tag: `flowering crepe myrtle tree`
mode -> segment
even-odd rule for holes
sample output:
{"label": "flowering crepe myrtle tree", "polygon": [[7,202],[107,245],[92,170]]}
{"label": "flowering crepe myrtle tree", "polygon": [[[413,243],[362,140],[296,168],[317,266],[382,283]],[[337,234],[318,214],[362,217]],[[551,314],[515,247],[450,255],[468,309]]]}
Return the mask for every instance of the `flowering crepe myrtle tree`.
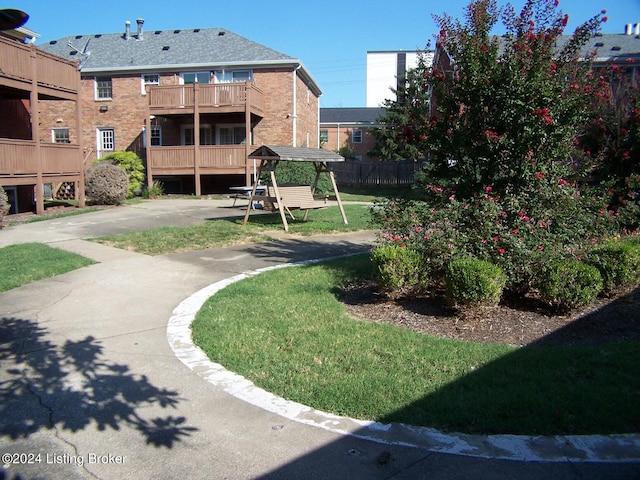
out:
{"label": "flowering crepe myrtle tree", "polygon": [[582,156],[582,163],[593,165],[593,178],[607,188],[609,210],[620,216],[622,225],[627,230],[637,230],[640,226],[640,87],[640,75],[635,68],[635,59],[629,58],[622,64],[611,64],[595,70],[593,75],[601,88],[594,95],[592,109],[595,113],[583,135],[576,139],[576,143]]}
{"label": "flowering crepe myrtle tree", "polygon": [[[507,290],[523,293],[534,287],[541,269],[553,258],[580,257],[585,248],[620,230],[618,219],[608,211],[606,200],[577,184],[579,168],[593,166],[576,155],[577,140],[585,136],[593,114],[593,99],[604,95],[610,86],[591,73],[594,52],[585,51],[587,43],[606,19],[604,10],[582,25],[569,37],[562,35],[569,20],[554,0],[529,0],[518,15],[510,5],[498,10],[496,0],[473,0],[467,7],[465,24],[446,15],[434,17],[439,27],[436,56],[447,54],[452,64],[436,61],[431,69],[425,68],[411,79],[418,81],[413,91],[426,84],[432,92],[430,108],[408,108],[404,113],[407,122],[404,141],[429,156],[425,167],[416,177],[416,187],[425,195],[422,201],[391,200],[374,210],[374,219],[381,228],[380,243],[392,243],[421,252],[427,269],[437,278],[452,259],[470,255],[500,266],[507,275]],[[501,18],[506,33],[499,37],[490,34]]]}
{"label": "flowering crepe myrtle tree", "polygon": [[[455,187],[457,198],[463,198],[490,186],[495,193],[515,194],[539,181],[541,173],[550,183],[566,177],[575,138],[589,119],[589,104],[593,89],[593,78],[586,74],[591,70],[592,52],[584,52],[585,45],[606,19],[601,12],[579,27],[565,44],[562,35],[569,18],[559,10],[557,0],[529,0],[517,16],[510,5],[498,10],[496,0],[475,0],[467,7],[465,24],[446,15],[434,17],[440,29],[437,44],[438,49],[447,53],[453,63],[452,71],[445,71],[436,63],[426,79],[432,86],[433,103],[429,122],[422,135],[415,136],[418,150],[429,152],[429,161],[421,179],[445,187]],[[501,18],[506,31],[500,38],[489,34]]]}

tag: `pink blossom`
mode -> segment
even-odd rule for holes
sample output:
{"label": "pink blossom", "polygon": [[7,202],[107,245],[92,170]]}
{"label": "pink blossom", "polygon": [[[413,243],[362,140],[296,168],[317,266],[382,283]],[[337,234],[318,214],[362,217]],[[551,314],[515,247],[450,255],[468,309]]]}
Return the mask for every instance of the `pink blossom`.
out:
{"label": "pink blossom", "polygon": [[503,248],[499,248],[498,251],[500,255],[503,255],[505,253],[505,249]]}
{"label": "pink blossom", "polygon": [[539,252],[540,251],[544,250],[544,246],[540,245],[538,247]]}
{"label": "pink blossom", "polygon": [[485,131],[485,135],[489,138],[493,140],[498,140],[499,138],[499,137],[498,133],[492,130],[488,129],[486,130]]}
{"label": "pink blossom", "polygon": [[488,193],[492,191],[492,187],[491,186],[487,186],[485,189],[486,192]]}

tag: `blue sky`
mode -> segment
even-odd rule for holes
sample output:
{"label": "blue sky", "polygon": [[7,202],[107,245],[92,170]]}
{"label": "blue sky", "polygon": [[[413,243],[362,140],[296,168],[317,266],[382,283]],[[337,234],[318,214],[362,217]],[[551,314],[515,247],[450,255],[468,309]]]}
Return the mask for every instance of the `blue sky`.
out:
{"label": "blue sky", "polygon": [[[370,50],[422,50],[437,30],[431,14],[445,14],[462,19],[468,0],[431,1],[427,0],[329,0],[318,1],[298,0],[228,0],[224,1],[192,0],[185,2],[162,0],[112,0],[103,3],[71,0],[62,3],[49,0],[16,1],[5,7],[23,10],[31,16],[26,27],[41,35],[38,44],[69,35],[122,32],[127,19],[135,26],[135,18],[143,18],[145,30],[223,27],[264,45],[301,60],[323,90],[320,107],[365,107],[366,73],[366,52]],[[560,8],[571,17],[567,33],[602,10],[607,9],[608,22],[602,28],[603,33],[623,33],[625,23],[640,23],[640,0],[560,0]],[[524,4],[524,0],[512,0],[517,10]],[[504,1],[498,0],[499,5],[505,5]]]}

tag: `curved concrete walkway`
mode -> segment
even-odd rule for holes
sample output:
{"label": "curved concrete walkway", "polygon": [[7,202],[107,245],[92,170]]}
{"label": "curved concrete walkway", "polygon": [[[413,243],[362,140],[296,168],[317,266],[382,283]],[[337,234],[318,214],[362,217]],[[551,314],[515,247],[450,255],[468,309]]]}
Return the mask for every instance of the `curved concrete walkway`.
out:
{"label": "curved concrete walkway", "polygon": [[[373,237],[369,234],[298,238],[287,235],[275,242],[152,257],[114,249],[84,240],[90,237],[161,225],[197,223],[209,219],[242,214],[227,201],[191,200],[151,202],[0,230],[0,246],[35,240],[85,255],[100,263],[0,294],[0,394],[0,448],[4,465],[0,478],[162,478],[274,478],[398,479],[443,478],[639,478],[638,441],[633,435],[604,439],[610,443],[584,447],[577,438],[560,450],[565,439],[537,439],[539,446],[550,449],[548,457],[531,449],[506,454],[513,443],[484,438],[465,439],[471,449],[444,435],[438,443],[430,443],[439,433],[419,431],[406,427],[370,425],[325,415],[270,397],[265,401],[247,402],[240,394],[247,387],[253,400],[262,395],[245,382],[226,384],[210,380],[211,365],[202,360],[185,367],[181,360],[187,350],[193,353],[185,328],[198,301],[235,278],[279,265],[352,253],[368,248]],[[277,409],[264,409],[265,404],[277,405]]]}

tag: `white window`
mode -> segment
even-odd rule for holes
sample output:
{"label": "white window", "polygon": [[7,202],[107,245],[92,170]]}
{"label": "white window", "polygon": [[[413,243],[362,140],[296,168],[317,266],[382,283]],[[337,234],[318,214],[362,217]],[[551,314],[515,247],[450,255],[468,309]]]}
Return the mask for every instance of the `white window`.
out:
{"label": "white window", "polygon": [[352,143],[356,144],[357,143],[362,143],[362,130],[352,130]]}
{"label": "white window", "polygon": [[[181,125],[181,141],[182,145],[195,145],[194,127],[193,125]],[[200,145],[213,145],[213,141],[212,130],[211,125],[200,125]]]}
{"label": "white window", "polygon": [[114,129],[110,128],[99,128],[97,131],[97,150],[98,158],[101,158],[104,153],[113,151],[115,150],[115,146]]}
{"label": "white window", "polygon": [[180,78],[181,84],[192,84],[196,83],[209,84],[211,76],[210,72],[206,71],[207,72],[186,72],[180,74]]}
{"label": "white window", "polygon": [[238,145],[246,143],[246,133],[244,125],[221,125],[216,127],[216,144],[221,145]]}
{"label": "white window", "polygon": [[52,143],[70,143],[70,137],[68,128],[53,128],[52,131]]}
{"label": "white window", "polygon": [[149,85],[149,86],[160,85],[160,78],[159,74],[143,74],[141,77],[141,91],[142,95],[146,95],[146,86]]}
{"label": "white window", "polygon": [[95,98],[99,100],[106,99],[111,99],[113,94],[112,89],[112,77],[95,77]]}
{"label": "white window", "polygon": [[248,80],[251,81],[252,79],[252,70],[222,70],[220,71],[215,71],[215,79],[216,83],[233,83],[244,82]]}
{"label": "white window", "polygon": [[328,139],[329,135],[328,134],[328,130],[323,130],[325,129],[321,130],[320,129],[319,136],[320,134],[319,139],[321,144],[325,144],[328,143]]}
{"label": "white window", "polygon": [[151,126],[150,133],[151,131],[151,146],[161,146],[162,144],[162,128],[159,126]]}

